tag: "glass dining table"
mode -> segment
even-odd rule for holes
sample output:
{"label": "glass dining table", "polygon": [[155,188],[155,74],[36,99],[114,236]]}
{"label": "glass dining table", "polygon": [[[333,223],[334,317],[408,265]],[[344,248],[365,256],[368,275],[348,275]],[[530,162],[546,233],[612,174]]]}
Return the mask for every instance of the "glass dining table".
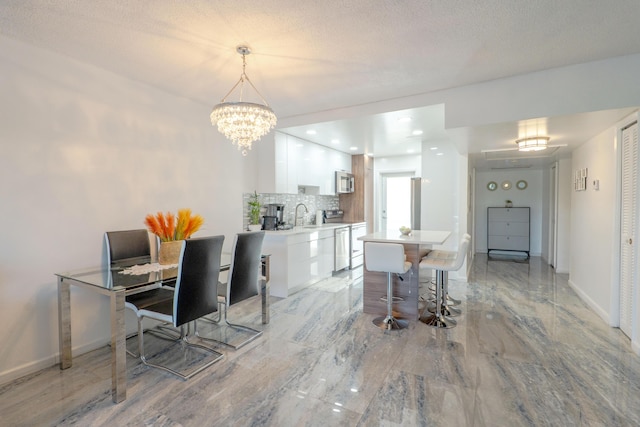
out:
{"label": "glass dining table", "polygon": [[[125,296],[160,287],[165,282],[174,282],[177,275],[177,267],[148,272],[148,268],[143,274],[123,274],[124,270],[135,265],[145,265],[155,261],[148,257],[141,257],[124,264],[115,265],[111,268],[96,267],[56,273],[58,289],[58,316],[60,363],[60,370],[69,369],[72,365],[71,302],[70,285],[78,286],[109,297],[110,301],[111,347],[112,391],[112,399],[115,404],[126,399],[126,339],[125,316]],[[270,259],[269,255],[262,255],[262,273],[260,279],[260,290],[262,302],[262,324],[269,324],[269,289]],[[231,253],[223,253],[221,260],[221,271],[228,271],[230,267]]]}

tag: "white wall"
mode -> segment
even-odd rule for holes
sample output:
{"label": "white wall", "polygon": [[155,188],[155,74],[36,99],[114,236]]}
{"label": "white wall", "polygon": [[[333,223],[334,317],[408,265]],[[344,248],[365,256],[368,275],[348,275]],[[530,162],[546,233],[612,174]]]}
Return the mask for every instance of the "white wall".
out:
{"label": "white wall", "polygon": [[[454,251],[458,249],[459,242],[462,236],[469,231],[469,199],[468,176],[469,170],[468,157],[459,153],[451,142],[446,140],[438,141],[424,141],[422,145],[422,175],[423,179],[422,188],[421,223],[422,229],[435,230],[451,230],[452,234],[443,245],[436,248]],[[469,258],[466,258],[462,268],[456,272],[450,273],[449,278],[466,281],[468,276]],[[437,150],[431,149],[437,146]]]}
{"label": "white wall", "polygon": [[[205,218],[205,224],[197,236],[225,234],[227,248],[232,242],[232,235],[242,227],[242,193],[254,190],[256,158],[244,157],[210,125],[210,107],[165,94],[145,85],[0,36],[0,110],[0,193],[2,197],[0,247],[0,343],[0,383],[54,363],[58,350],[56,273],[103,263],[103,233],[108,230],[143,228],[145,214],[188,207]],[[73,348],[85,350],[105,344],[110,336],[108,299],[74,287],[71,297]]]}
{"label": "white wall", "polygon": [[[543,213],[543,175],[546,171],[541,170],[519,169],[511,170],[476,171],[475,203],[475,216],[476,226],[475,230],[476,252],[487,253],[487,207],[503,207],[507,199],[512,201],[514,207],[530,207],[530,255],[538,257],[541,253]],[[525,180],[528,184],[526,189],[520,190],[515,187],[518,180]],[[499,188],[494,191],[488,191],[487,184],[491,181],[497,182]],[[503,190],[500,185],[505,181],[511,182],[512,188],[508,190]]]}
{"label": "white wall", "polygon": [[[590,306],[594,311],[610,325],[615,326],[619,325],[619,264],[620,227],[619,214],[620,156],[618,143],[619,129],[628,123],[639,120],[636,112],[618,124],[596,136],[574,151],[573,169],[588,167],[588,185],[586,191],[573,191],[571,199],[572,206],[571,223],[571,264],[569,284]],[[640,353],[640,344],[637,333],[640,329],[640,319],[637,308],[637,298],[635,298],[635,308],[632,323],[632,345],[635,351]],[[599,190],[594,189],[593,182],[596,178],[599,182]]]}
{"label": "white wall", "polygon": [[[611,254],[616,207],[616,166],[614,145],[615,137],[615,129],[611,128],[588,141],[573,152],[572,169],[588,168],[588,180],[600,179],[599,191],[589,184],[586,191],[571,191],[571,241],[570,282],[595,311],[607,322],[611,323],[610,314],[611,296],[610,281],[613,268]],[[569,179],[574,179],[572,174]]]}

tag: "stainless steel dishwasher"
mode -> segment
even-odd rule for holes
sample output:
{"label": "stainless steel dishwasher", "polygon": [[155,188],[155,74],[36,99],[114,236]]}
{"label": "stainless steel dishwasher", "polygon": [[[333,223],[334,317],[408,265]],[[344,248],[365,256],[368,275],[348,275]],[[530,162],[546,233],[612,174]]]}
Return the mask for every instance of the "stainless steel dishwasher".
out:
{"label": "stainless steel dishwasher", "polygon": [[350,226],[347,226],[335,228],[335,240],[334,263],[334,271],[339,271],[350,267],[351,252],[350,243]]}

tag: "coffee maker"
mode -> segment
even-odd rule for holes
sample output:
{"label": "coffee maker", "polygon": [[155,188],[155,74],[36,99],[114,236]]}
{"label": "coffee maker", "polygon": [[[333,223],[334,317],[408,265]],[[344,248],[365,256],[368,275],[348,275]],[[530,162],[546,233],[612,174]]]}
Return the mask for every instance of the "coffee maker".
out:
{"label": "coffee maker", "polygon": [[266,204],[266,215],[264,216],[263,229],[266,230],[277,230],[279,226],[284,225],[284,204]]}

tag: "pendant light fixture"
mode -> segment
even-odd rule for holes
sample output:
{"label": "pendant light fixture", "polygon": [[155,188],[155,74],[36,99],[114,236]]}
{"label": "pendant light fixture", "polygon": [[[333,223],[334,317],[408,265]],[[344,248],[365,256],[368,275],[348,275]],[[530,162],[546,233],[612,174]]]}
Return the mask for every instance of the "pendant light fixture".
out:
{"label": "pendant light fixture", "polygon": [[538,151],[546,149],[548,145],[549,137],[543,137],[537,136],[535,137],[529,137],[516,140],[516,144],[518,145],[518,150],[526,152],[529,151]]}
{"label": "pendant light fixture", "polygon": [[[277,117],[264,98],[250,80],[245,71],[246,65],[246,56],[251,53],[250,49],[246,46],[241,45],[236,48],[237,52],[242,55],[243,66],[241,75],[239,80],[223,98],[220,103],[214,107],[210,116],[212,124],[238,147],[244,157],[251,150],[253,141],[254,143],[276,126]],[[247,82],[259,96],[264,104],[245,102],[243,100],[245,82]],[[226,100],[238,87],[240,94],[238,102],[230,102]]]}

